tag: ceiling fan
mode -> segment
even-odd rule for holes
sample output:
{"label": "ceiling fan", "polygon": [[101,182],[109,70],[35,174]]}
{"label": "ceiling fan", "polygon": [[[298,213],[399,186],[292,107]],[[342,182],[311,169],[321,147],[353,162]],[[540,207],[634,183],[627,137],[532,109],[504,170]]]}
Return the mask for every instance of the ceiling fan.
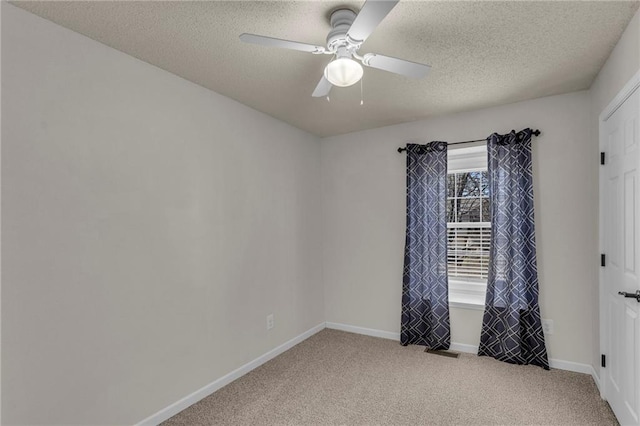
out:
{"label": "ceiling fan", "polygon": [[427,74],[431,67],[427,65],[372,53],[367,53],[361,56],[358,51],[363,43],[399,1],[367,0],[358,14],[349,9],[338,9],[332,13],[330,19],[331,29],[326,39],[327,47],[245,33],[239,36],[242,42],[302,51],[314,54],[325,54],[336,55],[326,67],[323,76],[313,92],[312,97],[327,97],[333,86],[344,87],[350,86],[356,83],[362,78],[363,68],[354,58],[366,66],[414,78],[422,78]]}

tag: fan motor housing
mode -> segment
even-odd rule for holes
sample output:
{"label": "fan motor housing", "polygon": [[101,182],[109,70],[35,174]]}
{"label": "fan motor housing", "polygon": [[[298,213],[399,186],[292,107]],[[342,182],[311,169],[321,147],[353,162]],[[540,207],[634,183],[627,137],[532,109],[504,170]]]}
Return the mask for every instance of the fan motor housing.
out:
{"label": "fan motor housing", "polygon": [[347,45],[348,41],[346,35],[353,22],[357,16],[355,12],[349,9],[338,9],[331,14],[330,23],[332,28],[327,37],[327,47],[334,52],[338,47]]}

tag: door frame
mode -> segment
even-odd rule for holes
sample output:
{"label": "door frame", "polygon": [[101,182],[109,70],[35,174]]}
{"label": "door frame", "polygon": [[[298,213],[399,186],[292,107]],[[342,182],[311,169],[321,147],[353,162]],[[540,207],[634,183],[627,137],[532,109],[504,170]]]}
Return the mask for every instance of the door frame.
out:
{"label": "door frame", "polygon": [[[600,152],[605,152],[606,140],[606,135],[604,131],[604,123],[623,105],[626,100],[634,94],[636,90],[640,90],[640,70],[634,75],[600,114],[598,124],[599,146]],[[607,331],[608,329],[608,317],[606,314],[606,291],[604,285],[604,271],[601,266],[599,269],[599,312],[600,348],[601,355],[606,353],[609,342]],[[603,167],[599,167],[599,247],[600,253],[604,253],[604,219],[603,203],[604,183],[605,175]],[[601,397],[606,400],[606,386],[608,375],[608,369],[600,366],[598,371],[597,384],[599,388]]]}

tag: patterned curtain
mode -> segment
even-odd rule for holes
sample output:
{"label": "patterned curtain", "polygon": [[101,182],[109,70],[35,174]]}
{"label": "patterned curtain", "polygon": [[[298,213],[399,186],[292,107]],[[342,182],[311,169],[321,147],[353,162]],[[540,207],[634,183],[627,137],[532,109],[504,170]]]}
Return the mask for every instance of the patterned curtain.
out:
{"label": "patterned curtain", "polygon": [[407,144],[407,220],[403,283],[401,329],[401,345],[413,344],[424,345],[434,350],[450,348],[450,328],[448,298],[447,253],[446,192],[447,188],[447,142],[432,142],[426,145]]}
{"label": "patterned curtain", "polygon": [[492,235],[486,301],[478,355],[490,356],[502,361],[517,364],[532,364],[549,369],[538,303],[538,284],[535,241],[531,146],[531,128],[517,133],[513,131],[507,135],[492,134],[488,140],[488,167],[490,191]]}

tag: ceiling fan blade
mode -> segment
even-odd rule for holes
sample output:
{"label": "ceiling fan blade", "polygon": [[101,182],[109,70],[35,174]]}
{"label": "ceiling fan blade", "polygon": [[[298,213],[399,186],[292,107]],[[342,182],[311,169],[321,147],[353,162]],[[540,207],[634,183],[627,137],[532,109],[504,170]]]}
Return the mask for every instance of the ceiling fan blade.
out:
{"label": "ceiling fan blade", "polygon": [[239,38],[242,42],[274,47],[283,48],[307,52],[314,53],[322,53],[326,50],[324,47],[293,41],[285,40],[252,34],[242,33]]}
{"label": "ceiling fan blade", "polygon": [[399,0],[393,0],[389,1],[385,0],[367,0],[353,22],[347,33],[348,37],[355,41],[364,42],[380,23],[395,6]]}
{"label": "ceiling fan blade", "polygon": [[422,78],[428,73],[432,66],[427,65],[377,54],[373,54],[369,53],[364,56],[363,61],[364,64],[370,67],[375,68],[413,78]]}
{"label": "ceiling fan blade", "polygon": [[323,97],[328,96],[333,86],[327,79],[323,76],[316,87],[313,93],[312,94],[313,97]]}

